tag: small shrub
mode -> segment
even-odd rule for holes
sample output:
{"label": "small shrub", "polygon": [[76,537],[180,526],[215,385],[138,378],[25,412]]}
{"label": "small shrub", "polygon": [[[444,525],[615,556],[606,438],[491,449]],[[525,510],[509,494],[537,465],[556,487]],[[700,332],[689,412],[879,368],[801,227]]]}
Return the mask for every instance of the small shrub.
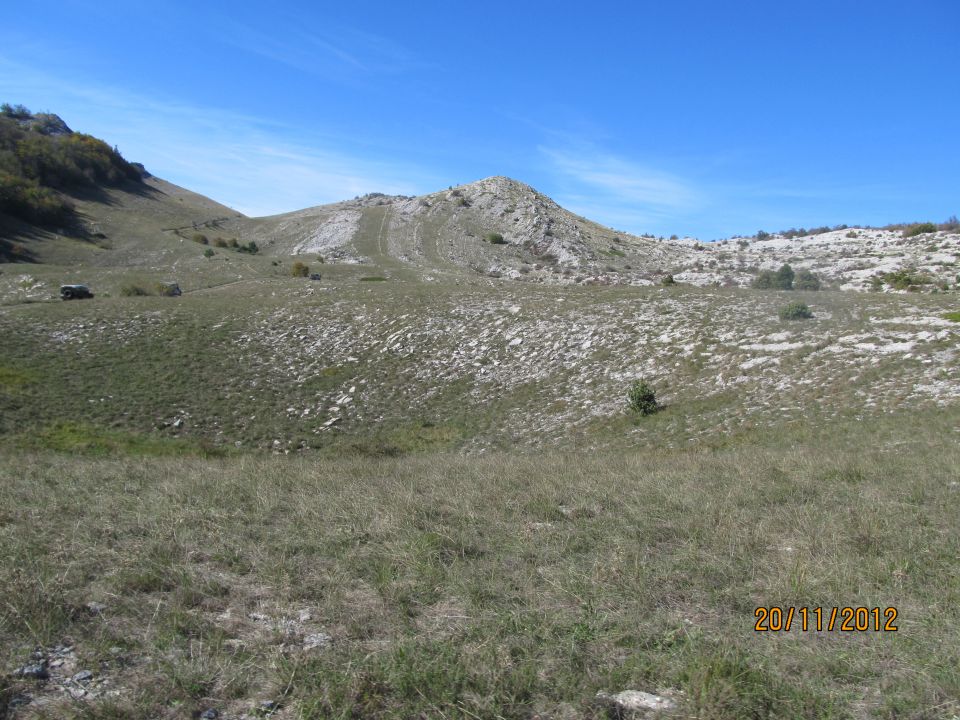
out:
{"label": "small shrub", "polygon": [[757,289],[774,289],[776,282],[776,276],[774,272],[770,270],[764,270],[759,272],[751,283],[751,287]]}
{"label": "small shrub", "polygon": [[960,323],[960,311],[956,312],[950,312],[943,314],[943,318],[950,321]]}
{"label": "small shrub", "polygon": [[853,239],[858,237],[858,233],[855,231],[851,230],[844,235],[846,236],[844,237]]}
{"label": "small shrub", "polygon": [[654,390],[645,380],[640,379],[634,381],[631,385],[628,394],[629,406],[633,411],[642,416],[647,416],[656,413],[659,409]]}
{"label": "small shrub", "polygon": [[661,285],[666,286],[673,286],[677,284],[676,280],[672,274],[667,274],[669,275],[664,276],[661,281]]}
{"label": "small shrub", "polygon": [[364,276],[358,279],[364,282],[380,282],[388,280],[383,276]]}
{"label": "small shrub", "polygon": [[207,236],[202,233],[197,232],[193,234],[191,238],[194,242],[205,245],[209,244],[209,240],[208,240]]}
{"label": "small shrub", "polygon": [[146,296],[150,294],[148,290],[138,285],[129,284],[122,286],[120,292],[122,296]]}
{"label": "small shrub", "polygon": [[800,269],[796,274],[793,283],[793,288],[797,290],[802,290],[817,291],[821,289],[821,283],[818,277],[808,269]]}
{"label": "small shrub", "polygon": [[956,217],[958,216],[954,215],[949,218],[943,223],[941,223],[938,227],[939,230],[947,232],[955,232],[960,230],[960,220]]}
{"label": "small shrub", "polygon": [[760,229],[756,234],[755,238],[760,241],[766,240],[770,238],[770,233],[766,232]]}
{"label": "small shrub", "polygon": [[239,253],[240,252],[251,254],[256,254],[259,252],[259,248],[254,241],[250,241],[247,245],[238,245],[237,249]]}
{"label": "small shrub", "polygon": [[902,231],[902,237],[906,238],[913,237],[923,234],[937,232],[937,226],[933,223],[927,222],[910,225]]}
{"label": "small shrub", "polygon": [[925,275],[918,273],[914,268],[902,268],[902,269],[880,275],[881,280],[897,290],[906,290],[917,289],[922,285],[930,283],[930,278]]}
{"label": "small shrub", "polygon": [[291,267],[291,276],[296,277],[307,277],[309,274],[309,266],[299,261],[295,261]]}
{"label": "small shrub", "polygon": [[240,246],[236,238],[231,238],[228,244],[229,246],[230,247],[235,249],[240,247]]}
{"label": "small shrub", "polygon": [[213,245],[216,247],[224,248],[228,247],[228,243],[221,237],[217,237],[213,242]]}
{"label": "small shrub", "polygon": [[497,232],[491,232],[486,235],[485,238],[486,241],[492,244],[500,245],[507,244],[507,242],[501,234]]}
{"label": "small shrub", "polygon": [[215,254],[215,253],[212,248],[207,247],[203,252],[203,256],[207,258],[212,258]]}
{"label": "small shrub", "polygon": [[793,302],[779,309],[778,313],[780,320],[794,320],[809,319],[813,317],[813,314],[805,303]]}

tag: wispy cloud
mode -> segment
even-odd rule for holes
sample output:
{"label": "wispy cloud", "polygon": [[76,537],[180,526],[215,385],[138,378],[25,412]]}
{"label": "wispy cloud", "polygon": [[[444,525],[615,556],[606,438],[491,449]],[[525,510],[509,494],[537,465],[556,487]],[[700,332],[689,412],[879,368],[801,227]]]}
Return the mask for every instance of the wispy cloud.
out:
{"label": "wispy cloud", "polygon": [[558,200],[575,211],[608,224],[637,232],[661,226],[696,208],[704,203],[702,193],[689,182],[674,175],[639,164],[589,146],[582,146],[575,149],[560,149],[541,146],[538,150],[545,159],[559,189]]}
{"label": "wispy cloud", "polygon": [[342,81],[375,75],[397,75],[423,66],[413,52],[381,36],[347,27],[333,26],[322,29],[305,30],[292,19],[281,19],[273,23],[268,31],[235,20],[224,18],[222,25],[224,31],[219,38],[221,42],[236,49],[260,56],[306,73]]}
{"label": "wispy cloud", "polygon": [[379,158],[390,153],[341,137],[326,136],[314,130],[306,138],[300,129],[269,118],[133,94],[111,88],[89,85],[41,73],[0,56],[0,94],[39,110],[50,110],[61,115],[75,130],[87,132],[119,146],[127,159],[144,163],[152,173],[203,194],[249,215],[273,214],[340,200],[371,191],[402,194],[428,192],[444,184],[443,180],[413,163]]}

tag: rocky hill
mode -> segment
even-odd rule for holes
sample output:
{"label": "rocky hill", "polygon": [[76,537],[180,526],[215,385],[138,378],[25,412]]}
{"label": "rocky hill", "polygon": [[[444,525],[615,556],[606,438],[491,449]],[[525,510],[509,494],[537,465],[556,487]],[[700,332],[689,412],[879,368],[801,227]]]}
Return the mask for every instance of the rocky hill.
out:
{"label": "rocky hill", "polygon": [[274,255],[319,253],[329,259],[357,263],[376,263],[388,258],[401,267],[437,272],[467,270],[489,276],[538,281],[582,281],[584,277],[603,278],[605,283],[665,272],[693,252],[688,248],[618,232],[569,212],[528,185],[506,177],[494,177],[418,197],[367,195],[353,200],[250,221],[235,220],[224,227],[242,238],[254,239]]}

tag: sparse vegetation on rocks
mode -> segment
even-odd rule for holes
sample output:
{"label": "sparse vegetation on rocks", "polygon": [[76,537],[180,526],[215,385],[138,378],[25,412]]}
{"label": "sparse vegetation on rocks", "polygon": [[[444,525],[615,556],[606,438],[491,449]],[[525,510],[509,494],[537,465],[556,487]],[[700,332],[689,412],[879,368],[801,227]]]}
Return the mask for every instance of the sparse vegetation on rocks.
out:
{"label": "sparse vegetation on rocks", "polygon": [[883,283],[887,284],[894,289],[901,290],[915,291],[924,285],[930,284],[931,280],[927,275],[920,273],[914,268],[903,268],[879,275],[879,280]]}

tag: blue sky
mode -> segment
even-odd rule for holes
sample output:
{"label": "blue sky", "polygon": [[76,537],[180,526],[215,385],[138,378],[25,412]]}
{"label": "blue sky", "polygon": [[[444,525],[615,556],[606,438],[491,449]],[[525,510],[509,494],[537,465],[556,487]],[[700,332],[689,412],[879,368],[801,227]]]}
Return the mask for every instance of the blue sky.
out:
{"label": "blue sky", "polygon": [[418,194],[502,174],[527,182],[576,212],[624,231],[698,236],[707,239],[801,226],[939,220],[960,212],[960,7],[957,0],[789,2],[678,0],[667,2],[379,2],[114,2],[110,0],[33,0],[5,6],[0,31],[0,100],[58,113],[74,129],[101,137],[156,174],[254,216],[282,212],[372,192]]}

